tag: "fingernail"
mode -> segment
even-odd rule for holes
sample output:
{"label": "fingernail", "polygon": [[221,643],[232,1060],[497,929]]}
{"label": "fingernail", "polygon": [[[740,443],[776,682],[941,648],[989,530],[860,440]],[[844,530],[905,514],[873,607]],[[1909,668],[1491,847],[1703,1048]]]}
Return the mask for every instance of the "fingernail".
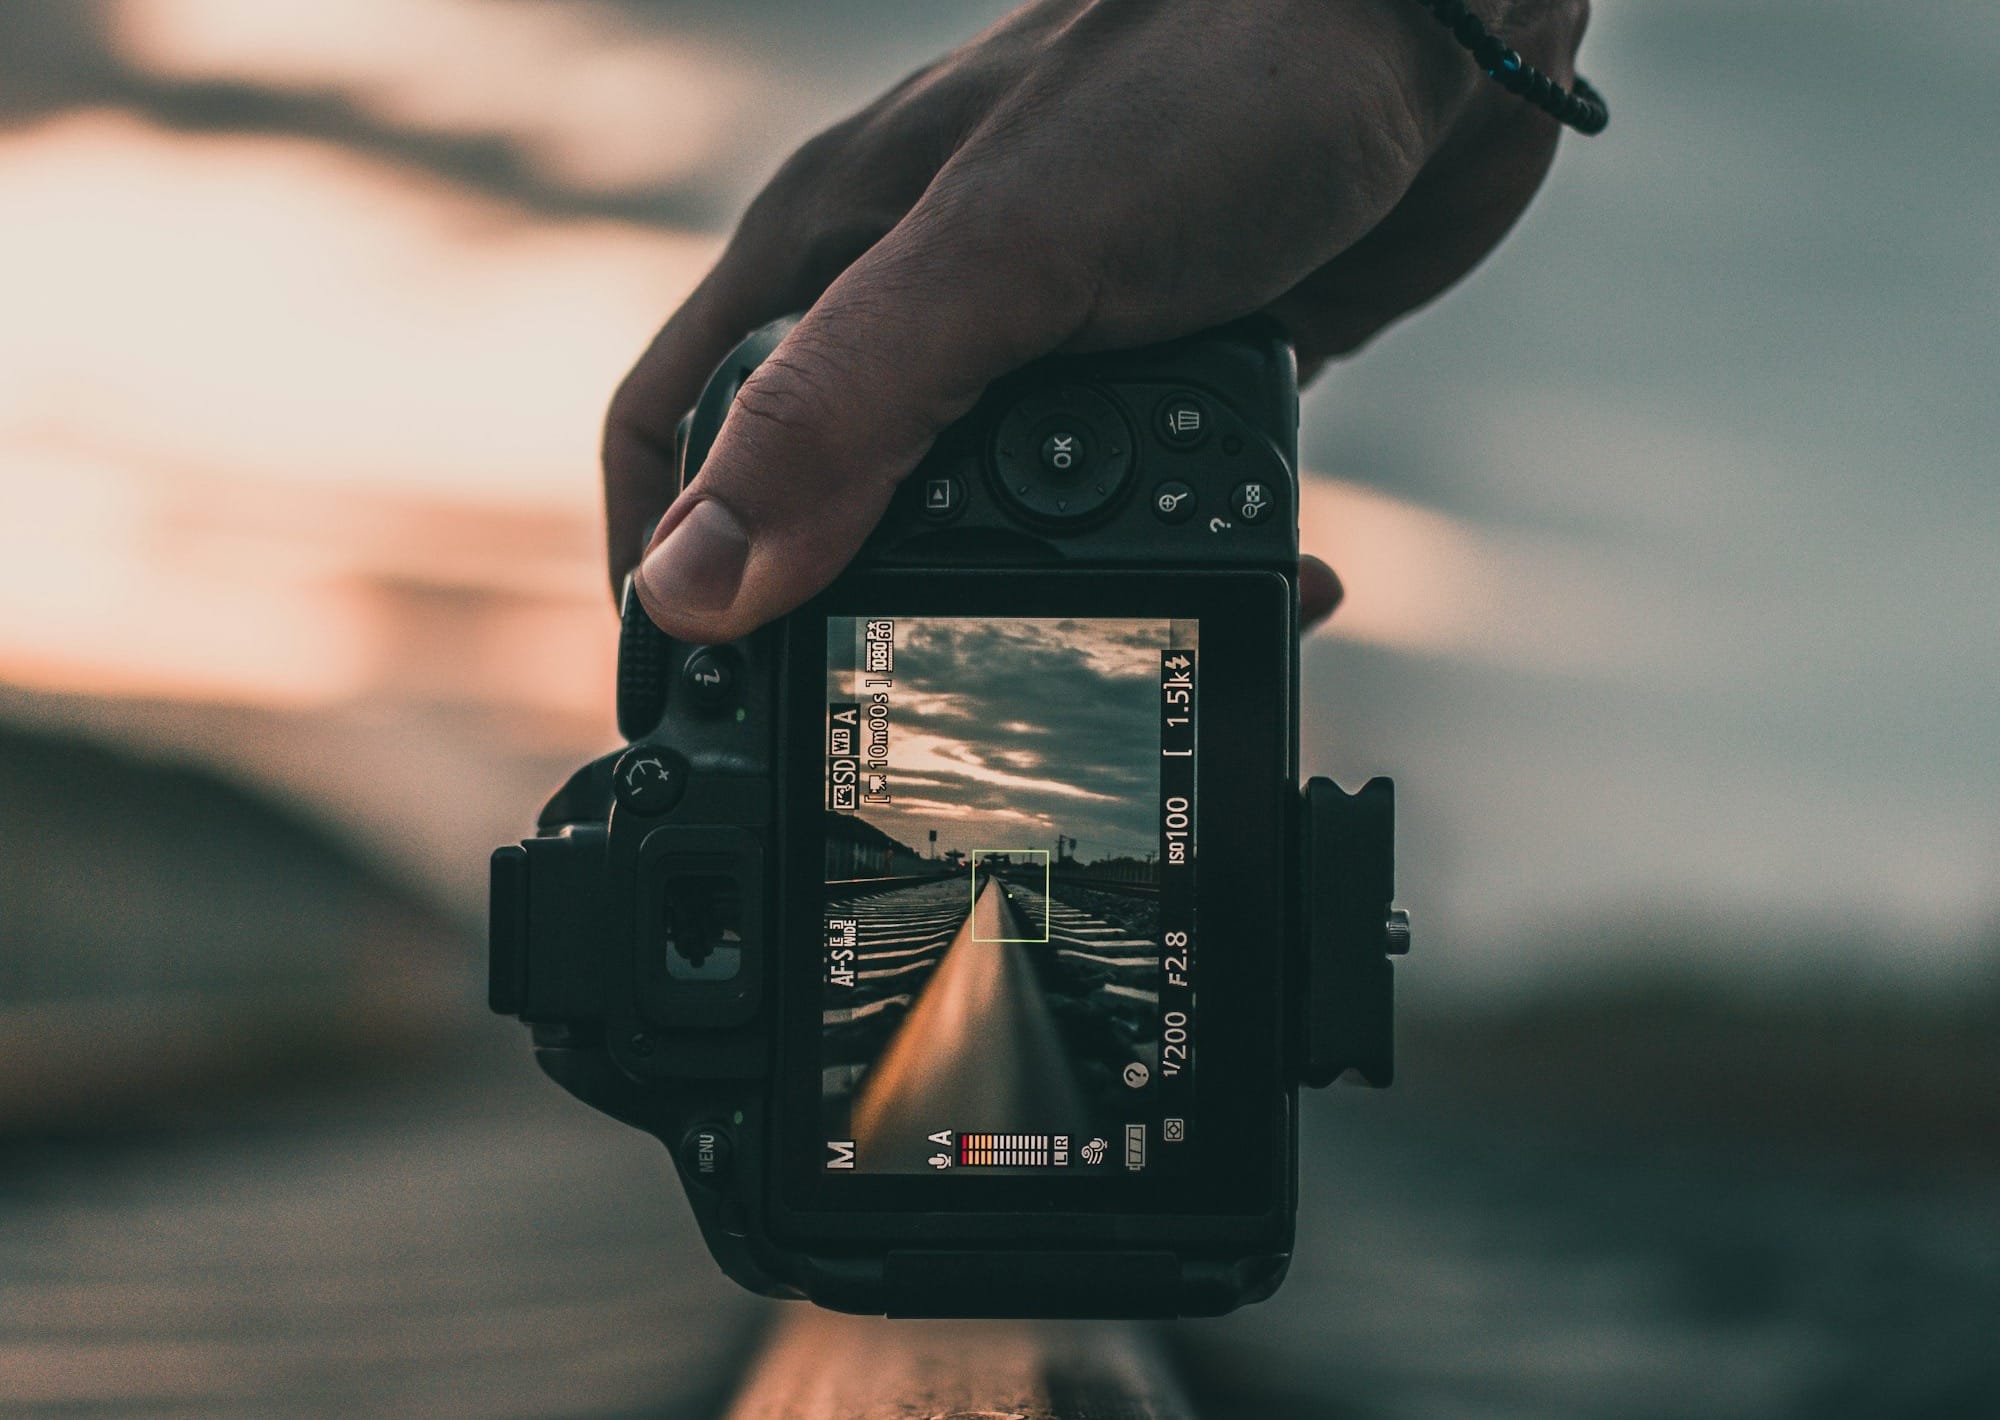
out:
{"label": "fingernail", "polygon": [[729,509],[711,497],[696,504],[659,546],[643,559],[638,575],[656,608],[707,611],[723,609],[733,601],[744,571],[750,539]]}

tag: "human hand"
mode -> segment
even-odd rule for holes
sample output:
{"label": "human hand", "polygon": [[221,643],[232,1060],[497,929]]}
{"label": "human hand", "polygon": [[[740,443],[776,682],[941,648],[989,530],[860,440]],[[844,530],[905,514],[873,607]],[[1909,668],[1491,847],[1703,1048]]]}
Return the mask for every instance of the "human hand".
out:
{"label": "human hand", "polygon": [[[1449,287],[1494,247],[1530,201],[1554,156],[1556,122],[1492,84],[1411,0],[1272,0],[1244,7],[1189,0],[1033,0],[1002,22],[800,148],[753,202],[720,259],[624,380],[608,412],[603,454],[613,587],[638,559],[643,531],[659,515],[635,585],[652,618],[682,640],[730,640],[802,603],[843,569],[940,430],[971,408],[989,381],[1051,351],[1140,346],[1265,310],[1287,326],[1308,373]],[[800,308],[808,312],[744,385],[696,480],[676,498],[672,430],[723,356],[755,326]],[[1567,83],[1588,0],[1488,0],[1478,8],[1536,66]],[[1340,584],[1310,557],[1300,567],[1302,613],[1308,625],[1333,610]]]}

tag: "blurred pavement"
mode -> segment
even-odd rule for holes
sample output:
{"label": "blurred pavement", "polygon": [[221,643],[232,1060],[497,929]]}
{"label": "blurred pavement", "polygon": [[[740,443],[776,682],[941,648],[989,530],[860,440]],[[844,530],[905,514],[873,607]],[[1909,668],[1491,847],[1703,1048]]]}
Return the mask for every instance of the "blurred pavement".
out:
{"label": "blurred pavement", "polygon": [[[659,1145],[576,1104],[535,1072],[518,1034],[495,1021],[445,1079],[383,1083],[339,1098],[302,1094],[125,1142],[50,1144],[10,1155],[0,1185],[0,1411],[147,1415],[708,1416],[719,1412],[772,1309],[723,1280],[701,1246]],[[1760,1420],[1973,1419],[2000,1411],[2000,1178],[1941,1171],[1930,1178],[1669,1130],[1647,1140],[1597,1138],[1525,1100],[1475,1119],[1420,1084],[1384,1095],[1341,1089],[1308,1102],[1299,1255],[1278,1298],[1225,1320],[1172,1327],[1169,1345],[1209,1420],[1309,1417]]]}

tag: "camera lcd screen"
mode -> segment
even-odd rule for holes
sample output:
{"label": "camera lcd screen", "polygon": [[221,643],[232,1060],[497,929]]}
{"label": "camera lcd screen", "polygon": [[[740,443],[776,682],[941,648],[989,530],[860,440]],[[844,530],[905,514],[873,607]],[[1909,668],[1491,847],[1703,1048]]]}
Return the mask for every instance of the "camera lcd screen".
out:
{"label": "camera lcd screen", "polygon": [[1195,821],[1200,670],[1198,622],[1172,618],[827,617],[819,1118],[825,1174],[1113,1178],[1178,1173],[1194,1131],[1197,950]]}

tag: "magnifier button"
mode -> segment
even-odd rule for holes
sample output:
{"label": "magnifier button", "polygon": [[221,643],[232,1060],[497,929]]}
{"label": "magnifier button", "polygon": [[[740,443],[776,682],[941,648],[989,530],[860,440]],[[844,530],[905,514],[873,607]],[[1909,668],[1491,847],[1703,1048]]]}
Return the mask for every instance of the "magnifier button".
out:
{"label": "magnifier button", "polygon": [[1195,511],[1196,497],[1192,486],[1177,480],[1169,480],[1156,485],[1151,496],[1151,506],[1156,517],[1169,524],[1178,524],[1192,517]]}

